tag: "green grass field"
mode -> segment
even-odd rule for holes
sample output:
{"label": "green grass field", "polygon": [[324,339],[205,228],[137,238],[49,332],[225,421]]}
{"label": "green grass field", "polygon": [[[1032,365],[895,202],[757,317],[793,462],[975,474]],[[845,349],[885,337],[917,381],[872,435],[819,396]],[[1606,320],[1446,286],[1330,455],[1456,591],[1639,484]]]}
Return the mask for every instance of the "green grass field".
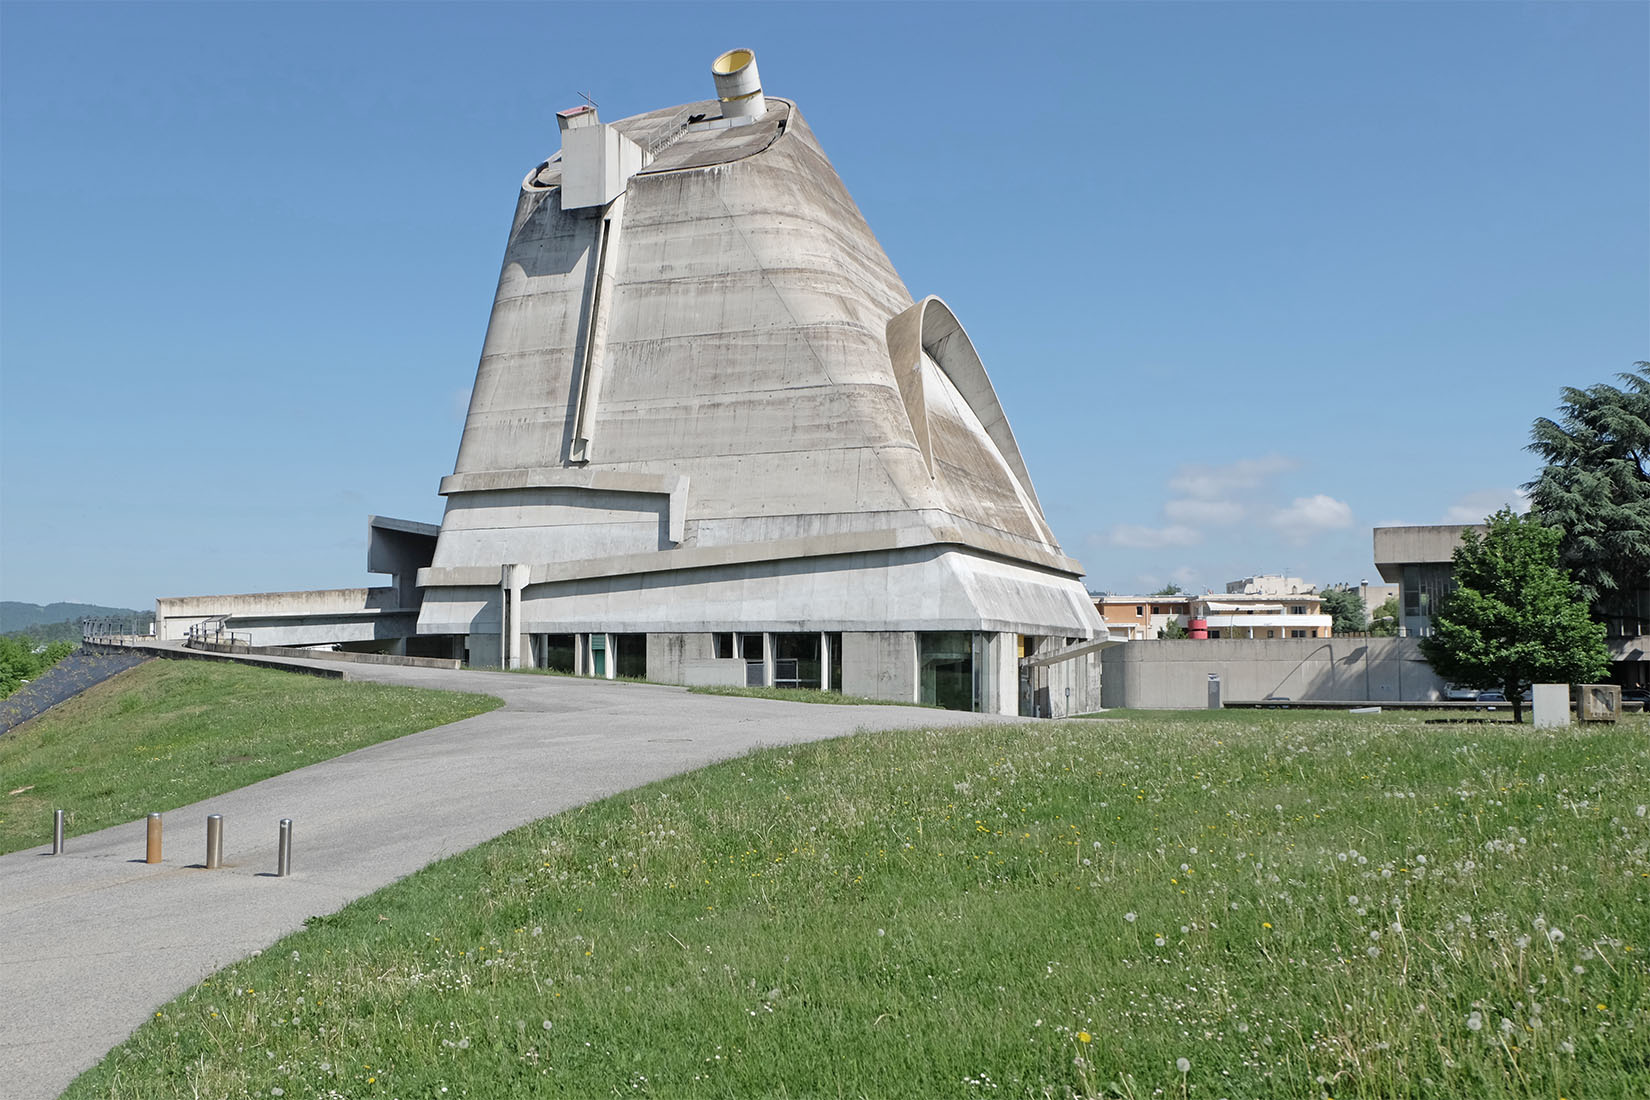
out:
{"label": "green grass field", "polygon": [[1496,1097],[1641,1098],[1650,1093],[1650,727],[1643,720],[1554,734],[1502,723],[1433,725],[1410,715],[1233,712],[1129,715],[1122,721],[882,733],[756,754],[529,825],[360,901],[205,982],[171,1004],[67,1092],[69,1098],[213,1096],[500,1098],[528,1096]]}
{"label": "green grass field", "polygon": [[226,663],[160,660],[127,671],[0,737],[0,853],[51,843],[53,810],[66,809],[66,832],[73,836],[180,806],[375,743],[462,719],[502,705],[493,697],[339,681]]}

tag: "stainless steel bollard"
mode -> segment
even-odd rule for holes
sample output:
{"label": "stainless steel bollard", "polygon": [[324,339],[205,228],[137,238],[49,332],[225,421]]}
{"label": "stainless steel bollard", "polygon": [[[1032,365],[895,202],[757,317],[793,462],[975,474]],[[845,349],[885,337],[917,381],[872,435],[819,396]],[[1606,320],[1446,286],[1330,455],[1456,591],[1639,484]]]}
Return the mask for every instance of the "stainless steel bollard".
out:
{"label": "stainless steel bollard", "polygon": [[58,855],[62,853],[64,846],[64,831],[65,811],[59,809],[54,811],[54,821],[52,855]]}
{"label": "stainless steel bollard", "polygon": [[207,849],[205,865],[207,869],[217,869],[221,866],[222,858],[222,816],[218,814],[212,814],[207,816],[207,828],[206,837]]}
{"label": "stainless steel bollard", "polygon": [[276,877],[285,877],[291,874],[291,859],[292,819],[284,818],[279,821],[279,833],[277,866]]}
{"label": "stainless steel bollard", "polygon": [[159,864],[162,860],[162,815],[158,813],[150,813],[147,817],[146,852],[145,862],[149,864]]}

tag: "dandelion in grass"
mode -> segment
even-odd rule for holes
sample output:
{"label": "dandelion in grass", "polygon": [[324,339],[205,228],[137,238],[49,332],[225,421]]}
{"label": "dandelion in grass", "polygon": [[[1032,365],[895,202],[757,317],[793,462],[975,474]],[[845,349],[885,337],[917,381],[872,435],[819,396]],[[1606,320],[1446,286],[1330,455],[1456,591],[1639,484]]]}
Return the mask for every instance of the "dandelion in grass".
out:
{"label": "dandelion in grass", "polygon": [[1188,1073],[1191,1067],[1189,1059],[1182,1057],[1176,1060],[1176,1069],[1183,1074]]}
{"label": "dandelion in grass", "polygon": [[1129,923],[1134,923],[1137,919],[1137,914],[1131,911],[1124,914],[1124,920]]}
{"label": "dandelion in grass", "polygon": [[1092,1040],[1092,1034],[1085,1030],[1077,1033],[1078,1041],[1084,1044],[1089,1044]]}

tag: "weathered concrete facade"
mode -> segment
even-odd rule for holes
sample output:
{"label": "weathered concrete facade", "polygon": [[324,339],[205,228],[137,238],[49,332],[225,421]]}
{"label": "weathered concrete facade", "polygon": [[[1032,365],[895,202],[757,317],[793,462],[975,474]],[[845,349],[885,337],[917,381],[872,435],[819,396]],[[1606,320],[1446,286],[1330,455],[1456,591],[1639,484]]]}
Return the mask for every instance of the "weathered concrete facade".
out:
{"label": "weathered concrete facade", "polygon": [[[440,485],[447,505],[431,566],[420,571],[419,635],[453,638],[473,663],[535,664],[535,653],[568,644],[595,675],[616,675],[607,637],[644,635],[648,678],[680,681],[691,662],[737,658],[762,667],[761,682],[785,682],[787,644],[813,672],[794,679],[874,697],[935,701],[966,668],[974,708],[1016,713],[1015,636],[1090,639],[1099,624],[1072,562],[1048,530],[1013,433],[965,330],[943,301],[909,294],[793,103],[767,95],[759,113],[727,117],[715,99],[604,124],[588,108],[563,113],[563,148],[523,180],[454,473]],[[722,634],[765,639],[737,654],[715,651]]]}
{"label": "weathered concrete facade", "polygon": [[211,618],[253,645],[345,645],[464,659],[475,666],[547,667],[588,676],[809,687],[1008,714],[1025,711],[1016,663],[1019,653],[1092,639],[1100,625],[1080,575],[1050,531],[1009,423],[968,334],[943,300],[909,293],[793,103],[763,93],[750,51],[729,51],[712,66],[718,97],[604,124],[591,106],[560,112],[561,149],[528,173],[521,185],[454,470],[438,487],[447,504],[440,527],[375,518],[370,524],[368,570],[392,574],[389,587],[158,601],[163,638]]}

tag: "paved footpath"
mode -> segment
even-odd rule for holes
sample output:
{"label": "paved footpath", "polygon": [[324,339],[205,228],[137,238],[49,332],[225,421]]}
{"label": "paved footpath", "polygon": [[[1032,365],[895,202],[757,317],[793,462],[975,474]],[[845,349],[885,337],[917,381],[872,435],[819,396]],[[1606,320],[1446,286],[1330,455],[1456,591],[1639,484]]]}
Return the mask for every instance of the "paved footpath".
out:
{"label": "paved footpath", "polygon": [[[518,674],[345,665],[346,678],[492,694],[505,700],[505,708],[355,752],[165,813],[164,863],[144,864],[145,822],[139,821],[67,840],[65,854],[52,858],[49,845],[0,857],[0,1094],[7,1100],[49,1100],[167,1002],[210,974],[302,927],[305,918],[333,911],[428,864],[543,816],[759,747],[824,739],[855,731],[1000,720],[975,715],[902,707],[815,705],[691,694],[679,688]],[[223,814],[223,870],[205,872],[205,816]],[[293,875],[274,878],[278,820],[294,819]]]}

